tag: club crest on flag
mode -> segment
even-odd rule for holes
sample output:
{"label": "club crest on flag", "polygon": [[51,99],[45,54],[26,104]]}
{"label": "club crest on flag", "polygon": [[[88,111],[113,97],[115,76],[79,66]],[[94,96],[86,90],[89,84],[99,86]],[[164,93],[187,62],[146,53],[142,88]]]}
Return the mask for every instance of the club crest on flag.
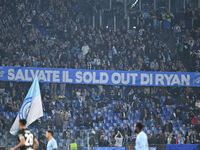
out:
{"label": "club crest on flag", "polygon": [[37,76],[36,76],[25,98],[17,116],[10,130],[10,133],[16,136],[19,129],[18,127],[18,123],[20,119],[26,119],[27,122],[26,127],[27,127],[31,124],[38,119],[43,116],[43,111],[41,95],[40,91],[39,82]]}
{"label": "club crest on flag", "polygon": [[29,97],[25,99],[23,104],[19,112],[19,118],[22,119],[27,119],[30,109],[32,100],[32,97]]}

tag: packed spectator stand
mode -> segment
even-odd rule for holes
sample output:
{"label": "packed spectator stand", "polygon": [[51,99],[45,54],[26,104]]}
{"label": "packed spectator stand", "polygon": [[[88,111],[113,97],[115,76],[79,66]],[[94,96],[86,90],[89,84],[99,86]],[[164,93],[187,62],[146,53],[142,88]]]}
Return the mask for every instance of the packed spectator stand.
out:
{"label": "packed spectator stand", "polygon": [[[170,12],[166,6],[154,9],[152,3],[147,0],[143,0],[141,8],[137,4],[133,10],[128,3],[125,11],[124,4],[119,1],[112,1],[112,6],[97,0],[0,0],[0,66],[12,66],[58,68],[93,69],[94,70],[126,70],[149,71],[200,72],[200,9],[187,5],[184,9],[173,6]],[[74,141],[80,146],[85,147],[89,144],[90,139],[95,135],[95,145],[104,146],[122,146],[129,142],[134,142],[134,135],[133,126],[136,121],[142,121],[145,125],[145,130],[148,134],[150,144],[167,144],[200,143],[200,122],[199,99],[200,95],[199,88],[167,87],[141,87],[119,86],[85,85],[57,84],[41,83],[41,89],[45,116],[33,125],[32,128],[42,143],[40,149],[44,148],[45,138],[42,133],[48,128],[53,129],[56,137],[61,148]],[[9,129],[22,103],[30,83],[8,82],[0,82],[0,145],[5,143]],[[122,145],[117,145],[116,138],[122,138]],[[7,141],[10,145],[14,144],[12,139]]]}

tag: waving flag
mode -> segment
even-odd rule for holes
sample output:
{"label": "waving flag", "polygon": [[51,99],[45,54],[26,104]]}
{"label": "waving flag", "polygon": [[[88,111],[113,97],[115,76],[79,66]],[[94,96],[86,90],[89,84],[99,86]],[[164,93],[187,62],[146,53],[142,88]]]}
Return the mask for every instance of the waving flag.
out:
{"label": "waving flag", "polygon": [[27,127],[36,120],[43,116],[43,112],[41,96],[39,84],[38,79],[38,77],[36,76],[29,90],[18,114],[15,121],[14,122],[10,130],[10,133],[14,135],[18,132],[18,124],[20,119],[26,119],[27,121]]}

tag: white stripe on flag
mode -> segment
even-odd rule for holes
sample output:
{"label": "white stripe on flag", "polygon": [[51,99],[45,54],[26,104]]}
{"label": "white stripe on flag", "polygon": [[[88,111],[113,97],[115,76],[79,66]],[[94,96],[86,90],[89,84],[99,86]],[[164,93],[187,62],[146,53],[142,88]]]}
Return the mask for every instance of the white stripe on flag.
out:
{"label": "white stripe on flag", "polygon": [[18,125],[19,119],[21,119],[22,118],[27,120],[27,127],[36,120],[43,116],[43,112],[41,96],[40,89],[39,85],[38,78],[36,77],[29,90],[24,101],[20,110],[10,130],[10,133],[14,135],[18,132]]}

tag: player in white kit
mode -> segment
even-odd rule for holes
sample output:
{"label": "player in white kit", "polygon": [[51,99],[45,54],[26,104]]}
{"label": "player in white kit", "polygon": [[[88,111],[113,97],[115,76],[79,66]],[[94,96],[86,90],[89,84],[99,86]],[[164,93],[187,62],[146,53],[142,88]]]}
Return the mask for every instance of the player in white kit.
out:
{"label": "player in white kit", "polygon": [[149,150],[148,142],[148,138],[145,132],[143,131],[142,130],[144,126],[142,123],[138,122],[134,125],[134,129],[137,134],[136,140],[135,144],[136,142],[135,149],[136,150]]}

